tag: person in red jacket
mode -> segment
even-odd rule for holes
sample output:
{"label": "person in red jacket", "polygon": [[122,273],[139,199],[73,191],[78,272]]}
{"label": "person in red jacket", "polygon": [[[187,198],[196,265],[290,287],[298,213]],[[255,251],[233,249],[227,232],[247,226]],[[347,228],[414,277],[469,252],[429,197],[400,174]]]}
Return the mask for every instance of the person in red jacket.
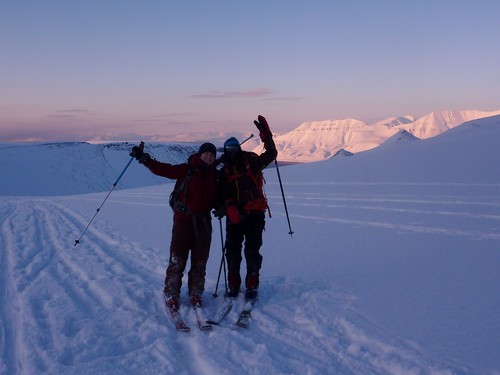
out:
{"label": "person in red jacket", "polygon": [[[165,299],[169,308],[178,309],[182,278],[187,262],[191,250],[191,265],[188,275],[188,290],[191,301],[194,306],[201,305],[205,284],[206,266],[209,254],[212,234],[212,228],[210,211],[214,206],[216,198],[216,147],[210,143],[204,143],[196,154],[190,156],[187,163],[174,165],[157,161],[137,146],[133,147],[130,155],[134,157],[156,175],[177,180],[176,187],[171,197],[171,205],[174,211],[169,261],[166,271],[164,290]],[[176,189],[179,194],[174,194]]]}

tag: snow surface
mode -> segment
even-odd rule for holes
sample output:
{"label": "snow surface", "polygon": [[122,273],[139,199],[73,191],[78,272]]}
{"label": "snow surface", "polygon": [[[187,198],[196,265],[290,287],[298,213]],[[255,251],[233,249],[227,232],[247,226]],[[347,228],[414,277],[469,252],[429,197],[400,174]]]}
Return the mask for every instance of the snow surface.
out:
{"label": "snow surface", "polygon": [[[107,194],[103,179],[109,188],[130,158],[123,150],[111,156],[110,151],[81,144],[52,146],[52,155],[46,148],[20,145],[0,147],[2,190],[0,198],[0,318],[0,374],[408,374],[500,374],[500,172],[500,115],[468,123],[426,140],[397,136],[376,149],[353,156],[280,168],[294,235],[290,238],[275,167],[266,170],[266,189],[273,215],[267,222],[262,252],[264,256],[259,303],[255,307],[248,330],[233,328],[236,310],[220,326],[207,333],[196,330],[193,312],[187,306],[187,296],[183,288],[182,310],[193,330],[189,334],[177,332],[166,314],[161,297],[173,216],[167,202],[172,186],[148,179],[149,186],[137,188],[137,180],[146,181],[144,167],[133,162],[94,220],[79,245],[73,245]],[[207,272],[206,308],[209,313],[221,303],[221,297],[213,298],[222,251],[218,222],[214,222],[213,244]],[[6,179],[7,166],[26,176],[21,185],[12,185]],[[39,160],[51,160],[58,166],[47,171]],[[65,183],[62,193],[52,194],[58,183]],[[83,180],[87,190],[100,193],[79,194]],[[27,197],[25,184],[37,187]]]}

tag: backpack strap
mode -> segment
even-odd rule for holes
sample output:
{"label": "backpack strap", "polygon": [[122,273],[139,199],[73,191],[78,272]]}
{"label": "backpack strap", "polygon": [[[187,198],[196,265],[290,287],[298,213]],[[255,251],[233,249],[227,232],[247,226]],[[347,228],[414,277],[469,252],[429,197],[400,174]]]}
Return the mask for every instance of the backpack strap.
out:
{"label": "backpack strap", "polygon": [[[188,186],[193,175],[195,171],[195,167],[188,161],[187,166],[186,176],[182,180],[178,179],[171,194],[170,193],[169,203],[172,209],[186,214],[192,214],[187,206],[187,196]],[[183,199],[182,201],[179,199],[181,190],[183,193]]]}

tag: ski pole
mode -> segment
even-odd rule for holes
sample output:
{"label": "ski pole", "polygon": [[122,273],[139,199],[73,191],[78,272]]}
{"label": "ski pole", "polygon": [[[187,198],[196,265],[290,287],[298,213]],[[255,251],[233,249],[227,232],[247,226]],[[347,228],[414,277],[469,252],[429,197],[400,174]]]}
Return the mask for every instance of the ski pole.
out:
{"label": "ski pole", "polygon": [[223,219],[219,218],[220,227],[220,231],[222,247],[222,257],[217,280],[216,287],[215,291],[213,295],[214,298],[218,297],[217,293],[221,274],[222,268],[224,269],[224,274],[225,288],[227,292],[227,278],[226,274],[225,255],[225,249],[223,237],[222,224],[222,220]]}
{"label": "ski pole", "polygon": [[286,215],[288,223],[289,229],[289,233],[292,238],[293,233],[294,233],[291,228],[290,220],[287,208],[287,206],[284,191],[279,169],[278,166],[277,158],[274,159],[277,172],[279,182],[282,196],[285,210]]}
{"label": "ski pole", "polygon": [[[80,243],[80,241],[83,236],[86,232],[102,207],[108,198],[111,193],[114,189],[125,172],[135,157],[131,157],[131,158],[117,179],[114,183],[112,187],[101,204],[97,209],[94,215],[80,236],[75,242],[74,246],[75,246]],[[139,146],[142,150],[144,147],[144,142],[141,141],[140,146]]]}
{"label": "ski pole", "polygon": [[254,136],[253,132],[251,135],[240,143],[240,147],[242,145],[249,140],[254,137]]}

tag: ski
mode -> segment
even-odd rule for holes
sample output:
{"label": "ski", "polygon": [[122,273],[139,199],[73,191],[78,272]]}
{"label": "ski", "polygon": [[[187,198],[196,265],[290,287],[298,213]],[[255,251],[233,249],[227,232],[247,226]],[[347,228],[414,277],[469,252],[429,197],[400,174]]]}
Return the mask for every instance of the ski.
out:
{"label": "ski", "polygon": [[226,317],[231,310],[233,306],[233,298],[225,298],[224,301],[219,307],[212,318],[206,322],[212,325],[216,325],[220,324],[222,320]]}
{"label": "ski", "polygon": [[251,316],[252,308],[253,310],[253,305],[255,301],[246,301],[242,311],[241,311],[237,320],[235,324],[237,327],[244,328],[248,328]]}
{"label": "ski", "polygon": [[165,304],[168,311],[172,319],[176,329],[181,332],[190,332],[190,328],[185,322],[180,313],[178,309],[174,307],[170,307],[167,303],[166,297],[165,299]]}
{"label": "ski", "polygon": [[213,328],[211,324],[207,321],[204,310],[203,309],[200,305],[194,305],[193,308],[195,312],[196,317],[198,326],[200,330],[205,331],[210,330]]}

